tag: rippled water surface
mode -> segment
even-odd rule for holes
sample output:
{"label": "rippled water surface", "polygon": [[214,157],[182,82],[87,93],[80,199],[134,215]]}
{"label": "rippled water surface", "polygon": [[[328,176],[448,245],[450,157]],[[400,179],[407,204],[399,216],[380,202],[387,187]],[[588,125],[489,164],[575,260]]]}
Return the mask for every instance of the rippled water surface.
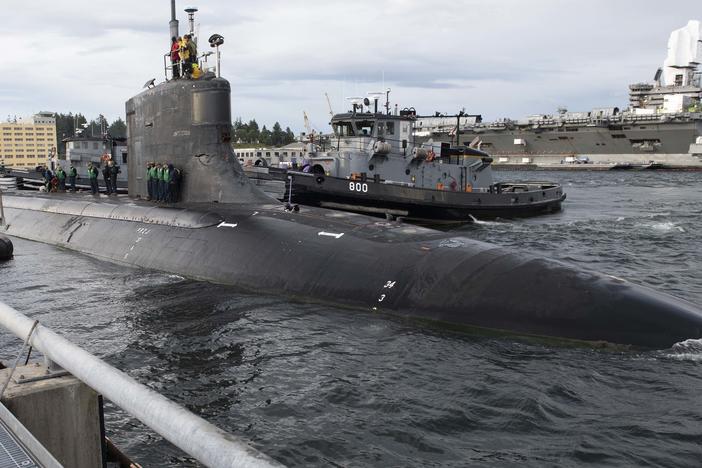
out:
{"label": "rippled water surface", "polygon": [[[286,464],[297,466],[700,466],[702,455],[702,343],[687,342],[663,351],[628,352],[549,346],[518,339],[455,334],[380,315],[291,302],[277,297],[244,295],[228,287],[196,282],[163,273],[128,269],[46,245],[14,239],[16,257],[0,267],[0,298],[215,424],[250,441],[257,448]],[[662,290],[702,305],[702,173],[499,172],[499,179],[545,179],[562,181],[568,197],[562,213],[528,220],[482,222],[457,229],[455,233],[571,262]],[[108,405],[107,431],[122,449],[145,466],[197,465],[191,459],[124,413]],[[0,337],[0,359],[7,362],[19,351],[20,341],[3,333]]]}

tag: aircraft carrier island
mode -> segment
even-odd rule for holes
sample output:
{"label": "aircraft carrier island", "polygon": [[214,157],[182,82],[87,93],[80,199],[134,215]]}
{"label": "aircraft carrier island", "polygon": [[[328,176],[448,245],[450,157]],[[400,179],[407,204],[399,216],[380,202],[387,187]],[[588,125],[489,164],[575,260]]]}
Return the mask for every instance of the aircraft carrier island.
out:
{"label": "aircraft carrier island", "polygon": [[[496,330],[507,333],[588,342],[602,342],[661,349],[690,338],[702,338],[702,311],[698,306],[657,291],[571,265],[455,235],[356,214],[302,207],[295,211],[267,196],[249,182],[231,148],[230,83],[215,73],[206,73],[201,79],[172,79],[146,89],[125,104],[129,137],[129,196],[108,198],[77,194],[32,194],[3,196],[6,224],[0,232],[69,249],[118,264],[173,273],[200,280],[233,285],[247,291],[279,295],[303,301],[338,304],[353,310],[370,310],[459,328]],[[144,200],[147,194],[145,170],[148,161],[171,162],[184,173],[181,201],[173,206],[159,206]]]}

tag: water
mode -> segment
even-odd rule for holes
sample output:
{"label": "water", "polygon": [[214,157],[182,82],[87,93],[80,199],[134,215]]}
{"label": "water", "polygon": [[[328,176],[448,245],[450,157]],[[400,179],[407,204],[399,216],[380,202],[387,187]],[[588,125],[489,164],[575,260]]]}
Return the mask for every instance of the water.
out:
{"label": "water", "polygon": [[[690,341],[662,351],[616,352],[584,348],[551,347],[523,340],[455,334],[380,315],[293,302],[277,297],[245,295],[229,287],[195,282],[172,275],[124,268],[42,244],[15,239],[15,260],[0,265],[0,298],[220,427],[250,440],[256,448],[292,466],[700,466],[702,451],[702,342]],[[702,206],[702,173],[500,173],[502,179],[546,179],[562,181],[569,196],[561,213],[529,220],[480,222],[457,230],[463,235],[560,259],[660,289],[702,305]],[[121,448],[145,466],[198,466],[195,462],[123,412],[107,406],[107,431]],[[8,362],[19,350],[20,341],[3,333],[0,337],[0,359]]]}

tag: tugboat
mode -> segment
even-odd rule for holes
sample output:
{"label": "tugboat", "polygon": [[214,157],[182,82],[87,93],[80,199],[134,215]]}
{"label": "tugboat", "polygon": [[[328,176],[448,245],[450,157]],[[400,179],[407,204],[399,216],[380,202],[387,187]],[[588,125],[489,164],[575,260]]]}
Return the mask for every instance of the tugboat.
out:
{"label": "tugboat", "polygon": [[530,216],[558,211],[566,196],[559,184],[551,182],[494,182],[491,168],[492,158],[486,153],[470,146],[452,147],[447,143],[416,143],[413,136],[416,111],[412,108],[390,113],[386,102],[386,112],[378,112],[378,98],[375,96],[372,111],[370,99],[352,99],[352,112],[334,115],[331,122],[334,133],[335,150],[326,152],[310,151],[303,171],[288,171],[286,191],[288,202],[431,222],[468,222],[476,218],[506,218]]}

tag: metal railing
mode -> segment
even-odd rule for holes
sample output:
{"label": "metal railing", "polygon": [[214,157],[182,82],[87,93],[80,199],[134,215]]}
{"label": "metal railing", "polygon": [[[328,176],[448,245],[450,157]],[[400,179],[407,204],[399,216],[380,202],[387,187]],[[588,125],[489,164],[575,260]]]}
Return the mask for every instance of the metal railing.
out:
{"label": "metal railing", "polygon": [[[164,63],[164,75],[166,82],[173,78],[173,70],[178,66],[178,76],[183,79],[183,73],[185,61],[181,60],[174,62],[171,61],[171,54],[170,52],[163,55]],[[214,52],[206,52],[201,54],[196,58],[196,62],[202,73],[213,71],[213,69],[209,67],[208,58]],[[219,75],[219,61],[220,59],[219,52],[217,52],[217,59],[218,63],[214,70],[218,77]]]}
{"label": "metal railing", "polygon": [[278,467],[282,465],[251,447],[243,440],[220,429],[123,373],[43,326],[0,301],[0,325],[22,339],[29,338],[28,343],[43,354],[49,360],[55,363],[132,415],[179,448],[208,467]]}
{"label": "metal railing", "polygon": [[1,189],[0,190],[0,227],[5,227],[6,225],[6,221],[4,213],[3,197],[3,193]]}

